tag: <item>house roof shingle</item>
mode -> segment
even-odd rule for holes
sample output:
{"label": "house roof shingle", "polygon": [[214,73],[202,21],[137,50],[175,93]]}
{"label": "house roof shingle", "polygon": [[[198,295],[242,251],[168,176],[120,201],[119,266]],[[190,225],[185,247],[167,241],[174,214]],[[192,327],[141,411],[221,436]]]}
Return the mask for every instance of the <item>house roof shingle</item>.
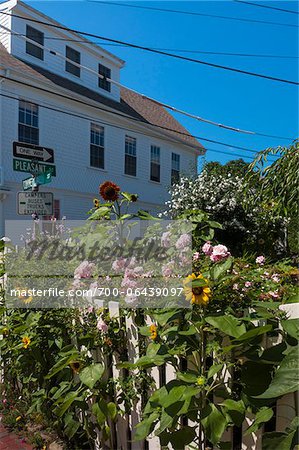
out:
{"label": "house roof shingle", "polygon": [[[23,74],[27,74],[36,78],[41,81],[47,81],[70,91],[97,102],[102,105],[113,109],[121,113],[129,116],[140,122],[157,127],[161,127],[164,135],[170,135],[168,136],[177,140],[177,141],[194,148],[200,153],[204,153],[204,147],[162,106],[140,95],[125,88],[121,88],[121,98],[120,103],[114,100],[104,96],[95,91],[41,67],[19,59],[9,54],[2,44],[0,44],[0,68],[10,68],[19,71]],[[175,131],[163,130],[163,128],[168,128]]]}

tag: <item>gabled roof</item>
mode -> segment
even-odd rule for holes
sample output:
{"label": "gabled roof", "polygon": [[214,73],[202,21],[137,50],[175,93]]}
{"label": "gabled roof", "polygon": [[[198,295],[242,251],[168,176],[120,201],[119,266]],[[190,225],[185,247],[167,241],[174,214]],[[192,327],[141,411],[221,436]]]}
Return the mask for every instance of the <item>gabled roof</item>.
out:
{"label": "gabled roof", "polygon": [[[26,76],[34,77],[38,80],[53,84],[53,87],[58,86],[75,93],[81,96],[94,101],[105,107],[105,106],[128,116],[145,125],[154,125],[156,131],[161,131],[165,137],[168,135],[171,139],[188,146],[192,147],[200,153],[204,153],[204,147],[174,118],[165,108],[141,95],[121,87],[121,98],[120,102],[114,100],[104,96],[99,93],[80,84],[38,66],[19,59],[9,54],[2,44],[0,44],[0,69],[6,68],[15,70]],[[168,128],[175,131],[165,130],[162,128]]]}

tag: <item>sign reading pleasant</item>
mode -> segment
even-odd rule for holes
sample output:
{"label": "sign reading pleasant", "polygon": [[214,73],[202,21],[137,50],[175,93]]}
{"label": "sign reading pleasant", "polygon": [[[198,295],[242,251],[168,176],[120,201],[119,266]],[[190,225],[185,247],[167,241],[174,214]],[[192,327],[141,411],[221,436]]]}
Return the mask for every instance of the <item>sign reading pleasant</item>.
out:
{"label": "sign reading pleasant", "polygon": [[14,157],[18,158],[22,158],[31,160],[40,161],[46,163],[50,163],[50,164],[54,163],[54,150],[49,148],[39,146],[32,144],[21,143],[17,142],[13,142],[13,153]]}
{"label": "sign reading pleasant", "polygon": [[56,166],[54,165],[50,165],[37,162],[33,161],[29,161],[18,159],[13,159],[13,169],[16,171],[24,172],[28,173],[37,174],[48,172],[50,172],[52,176],[56,176]]}
{"label": "sign reading pleasant", "polygon": [[18,215],[30,215],[34,214],[41,215],[53,215],[53,194],[48,192],[38,192],[35,191],[31,192],[18,192]]}

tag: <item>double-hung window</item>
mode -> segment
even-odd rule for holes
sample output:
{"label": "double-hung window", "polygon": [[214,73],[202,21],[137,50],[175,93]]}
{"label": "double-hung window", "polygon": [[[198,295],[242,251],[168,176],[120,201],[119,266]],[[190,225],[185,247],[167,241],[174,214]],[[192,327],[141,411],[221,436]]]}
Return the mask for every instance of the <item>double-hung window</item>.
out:
{"label": "double-hung window", "polygon": [[150,161],[150,180],[157,182],[160,182],[160,147],[158,147],[153,145],[151,146]]}
{"label": "double-hung window", "polygon": [[105,169],[104,168],[104,128],[97,124],[91,123],[90,146],[90,166],[97,168]]}
{"label": "double-hung window", "polygon": [[39,145],[39,139],[38,116],[38,105],[27,101],[19,100],[19,115],[18,134],[18,138],[19,142],[29,143]]}
{"label": "double-hung window", "polygon": [[80,67],[77,65],[72,63],[71,61],[76,62],[74,63],[80,64],[81,62],[81,57],[80,52],[79,52],[72,48],[68,46],[66,46],[66,58],[67,58],[65,66],[65,70],[75,76],[80,77]]}
{"label": "double-hung window", "polygon": [[[26,53],[32,56],[41,60],[45,59],[44,58],[44,49],[40,46],[44,46],[44,33],[43,33],[36,29],[28,25],[26,27],[26,37],[31,40],[26,40]],[[30,41],[35,41],[36,43],[41,45],[37,45]]]}
{"label": "double-hung window", "polygon": [[136,138],[126,135],[125,140],[125,162],[124,173],[128,175],[135,176],[136,176],[137,161],[136,152]]}
{"label": "double-hung window", "polygon": [[178,182],[180,177],[180,155],[175,153],[172,153],[171,172],[171,184],[174,184]]}
{"label": "double-hung window", "polygon": [[99,64],[98,74],[102,76],[99,76],[98,79],[98,86],[102,89],[103,89],[109,92],[111,91],[111,84],[107,79],[107,78],[111,79],[111,69],[101,64]]}

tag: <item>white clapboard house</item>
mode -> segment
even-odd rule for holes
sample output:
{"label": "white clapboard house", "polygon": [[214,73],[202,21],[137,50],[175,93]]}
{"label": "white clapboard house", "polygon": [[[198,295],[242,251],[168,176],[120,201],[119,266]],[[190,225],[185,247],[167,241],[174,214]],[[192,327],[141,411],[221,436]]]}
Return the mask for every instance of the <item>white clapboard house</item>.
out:
{"label": "white clapboard house", "polygon": [[[105,180],[111,180],[119,184],[122,190],[138,193],[140,198],[135,207],[152,212],[161,209],[168,196],[167,192],[172,180],[196,167],[197,157],[205,152],[203,146],[160,105],[119,85],[121,68],[125,65],[123,60],[78,34],[67,30],[55,21],[20,1],[13,0],[0,4],[0,155],[0,234],[3,234],[3,221],[26,217],[17,214],[17,192],[23,190],[23,180],[31,177],[31,173],[52,173],[51,183],[39,186],[39,192],[52,192],[54,196],[54,212],[55,218],[84,219],[98,193],[98,185]],[[30,181],[24,187],[30,189]]]}

